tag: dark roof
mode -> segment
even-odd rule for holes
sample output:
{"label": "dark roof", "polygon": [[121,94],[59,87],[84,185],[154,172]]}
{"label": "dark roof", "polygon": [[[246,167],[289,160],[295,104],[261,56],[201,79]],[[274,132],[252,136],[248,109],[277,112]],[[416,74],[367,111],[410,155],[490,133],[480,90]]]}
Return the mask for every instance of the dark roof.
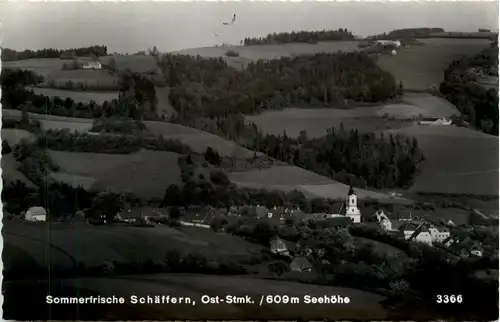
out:
{"label": "dark roof", "polygon": [[249,213],[251,216],[262,217],[267,217],[269,210],[267,207],[263,206],[252,206],[248,208],[249,212]]}
{"label": "dark roof", "polygon": [[355,194],[352,186],[351,185],[348,192],[348,196],[353,195]]}
{"label": "dark roof", "polygon": [[123,219],[139,219],[143,217],[143,211],[139,208],[132,208],[134,209],[129,208],[121,211],[120,210],[119,216]]}
{"label": "dark roof", "polygon": [[340,216],[342,217],[335,217],[326,219],[326,220],[329,224],[340,225],[345,225],[352,224],[353,222],[351,218],[344,216]]}
{"label": "dark roof", "polygon": [[407,222],[404,222],[399,228],[400,231],[404,231],[402,230],[409,231],[415,231],[418,226],[415,224]]}
{"label": "dark roof", "polygon": [[295,209],[291,211],[291,216],[295,217],[293,218],[301,219],[307,217],[307,214],[301,210],[299,209]]}

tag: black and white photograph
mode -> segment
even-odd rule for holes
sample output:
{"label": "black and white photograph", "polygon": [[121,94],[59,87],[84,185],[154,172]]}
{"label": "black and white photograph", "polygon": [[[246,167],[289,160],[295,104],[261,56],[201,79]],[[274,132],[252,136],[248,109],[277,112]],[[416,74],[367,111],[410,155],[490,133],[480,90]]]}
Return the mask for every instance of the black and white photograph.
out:
{"label": "black and white photograph", "polygon": [[0,4],[1,91],[3,320],[73,321],[154,320],[323,320],[393,320],[491,321],[499,319],[499,101],[499,1],[328,2],[231,2],[194,2],[5,1]]}

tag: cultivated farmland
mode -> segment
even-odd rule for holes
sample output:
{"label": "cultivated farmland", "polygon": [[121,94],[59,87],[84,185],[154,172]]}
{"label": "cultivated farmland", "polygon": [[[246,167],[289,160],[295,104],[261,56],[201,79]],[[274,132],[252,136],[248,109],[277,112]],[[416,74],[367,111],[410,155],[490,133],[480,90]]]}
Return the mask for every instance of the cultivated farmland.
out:
{"label": "cultivated farmland", "polygon": [[498,138],[490,135],[460,127],[438,126],[414,126],[397,130],[390,130],[385,132],[416,137],[426,159],[412,189],[414,191],[457,193],[486,194],[498,195]]}
{"label": "cultivated farmland", "polygon": [[399,49],[396,56],[380,56],[377,61],[380,66],[392,74],[396,78],[397,82],[402,81],[405,89],[416,90],[429,90],[433,84],[437,86],[443,81],[443,71],[452,61],[463,56],[471,56],[478,53],[489,45],[492,41],[485,39],[457,39],[429,38],[427,39],[418,39],[425,45]]}
{"label": "cultivated farmland", "polygon": [[121,155],[89,153],[50,151],[51,156],[55,163],[61,167],[57,174],[53,174],[53,178],[75,185],[87,185],[92,184],[92,189],[100,191],[108,189],[118,192],[131,192],[142,198],[162,198],[166,190],[170,184],[182,185],[180,171],[177,161],[179,155],[173,152],[155,151],[148,151],[144,150],[133,154]]}
{"label": "cultivated farmland", "polygon": [[92,100],[98,104],[102,104],[106,101],[110,101],[118,98],[118,91],[106,92],[78,91],[65,90],[61,89],[48,88],[34,87],[27,87],[28,89],[33,90],[34,93],[51,97],[57,96],[63,99],[70,98],[76,102],[88,103]]}

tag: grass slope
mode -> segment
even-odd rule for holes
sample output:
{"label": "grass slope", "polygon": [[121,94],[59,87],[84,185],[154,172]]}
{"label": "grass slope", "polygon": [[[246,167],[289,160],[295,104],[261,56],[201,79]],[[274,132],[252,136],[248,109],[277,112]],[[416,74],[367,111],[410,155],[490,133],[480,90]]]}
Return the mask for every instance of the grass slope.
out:
{"label": "grass slope", "polygon": [[67,61],[54,58],[41,58],[39,59],[32,59],[13,61],[2,61],[2,68],[21,69],[30,70],[37,74],[41,75],[45,77],[54,71],[62,69],[63,65]]}
{"label": "grass slope", "polygon": [[54,161],[60,168],[57,174],[53,173],[53,178],[76,186],[80,185],[100,191],[108,189],[117,192],[131,192],[142,198],[162,198],[166,190],[170,184],[182,185],[180,170],[177,162],[179,155],[173,152],[155,151],[143,151],[126,155],[50,151],[50,155]]}
{"label": "grass slope", "polygon": [[498,195],[498,138],[490,135],[464,128],[454,127],[415,126],[402,129],[386,131],[394,134],[398,133],[404,135],[416,137],[426,159],[422,166],[422,170],[416,180],[412,190],[417,191],[454,193],[488,194]]}
{"label": "grass slope", "polygon": [[3,155],[1,159],[2,177],[7,183],[13,183],[18,180],[24,183],[28,187],[32,188],[36,188],[36,185],[30,180],[22,173],[18,169],[19,164],[11,153],[7,155]]}
{"label": "grass slope", "polygon": [[[234,236],[215,232],[202,228],[184,228],[176,229],[165,226],[157,226],[153,228],[144,228],[125,226],[95,226],[82,223],[51,223],[50,235],[47,234],[46,224],[31,224],[14,221],[6,221],[3,226],[4,240],[6,245],[3,250],[11,252],[9,246],[22,250],[31,257],[6,257],[7,263],[11,267],[20,268],[28,264],[27,260],[34,261],[41,267],[46,266],[50,258],[54,258],[50,263],[51,267],[72,268],[75,262],[79,262],[89,265],[96,265],[106,261],[114,261],[127,262],[151,260],[164,260],[167,250],[175,249],[186,255],[190,253],[202,254],[210,259],[229,259],[246,258],[250,256],[260,254],[261,247]],[[52,251],[44,251],[44,248]]]}
{"label": "grass slope", "polygon": [[70,80],[76,87],[78,83],[86,84],[93,88],[97,88],[101,86],[105,88],[115,87],[119,87],[119,78],[112,73],[111,71],[107,70],[90,70],[56,70],[50,73],[47,77],[47,82],[54,82],[55,87],[65,86]]}
{"label": "grass slope", "polygon": [[392,74],[396,78],[397,82],[402,81],[405,89],[410,90],[429,90],[432,84],[439,86],[443,79],[443,71],[452,61],[465,55],[475,55],[490,44],[492,41],[485,39],[456,39],[431,38],[427,39],[418,39],[425,45],[399,49],[396,56],[380,56],[377,63],[384,69]]}
{"label": "grass slope", "polygon": [[[268,169],[231,173],[229,176],[230,180],[240,187],[259,188],[273,189],[285,191],[298,190],[302,191],[308,198],[319,198],[317,197],[336,199],[343,199],[348,194],[349,186],[332,180],[301,168],[293,166],[274,166]],[[392,198],[386,194],[360,189],[356,189],[356,193],[360,199],[372,198],[387,202],[398,203],[407,203],[407,200],[399,198]]]}

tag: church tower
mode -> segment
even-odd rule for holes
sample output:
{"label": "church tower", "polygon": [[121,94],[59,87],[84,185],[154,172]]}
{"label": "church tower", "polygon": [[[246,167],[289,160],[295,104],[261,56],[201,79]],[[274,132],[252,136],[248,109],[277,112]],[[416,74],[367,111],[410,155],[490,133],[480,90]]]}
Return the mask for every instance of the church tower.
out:
{"label": "church tower", "polygon": [[352,219],[354,223],[360,223],[361,221],[361,215],[360,211],[357,206],[357,198],[356,194],[355,194],[352,186],[350,186],[346,201],[346,216],[351,218]]}

